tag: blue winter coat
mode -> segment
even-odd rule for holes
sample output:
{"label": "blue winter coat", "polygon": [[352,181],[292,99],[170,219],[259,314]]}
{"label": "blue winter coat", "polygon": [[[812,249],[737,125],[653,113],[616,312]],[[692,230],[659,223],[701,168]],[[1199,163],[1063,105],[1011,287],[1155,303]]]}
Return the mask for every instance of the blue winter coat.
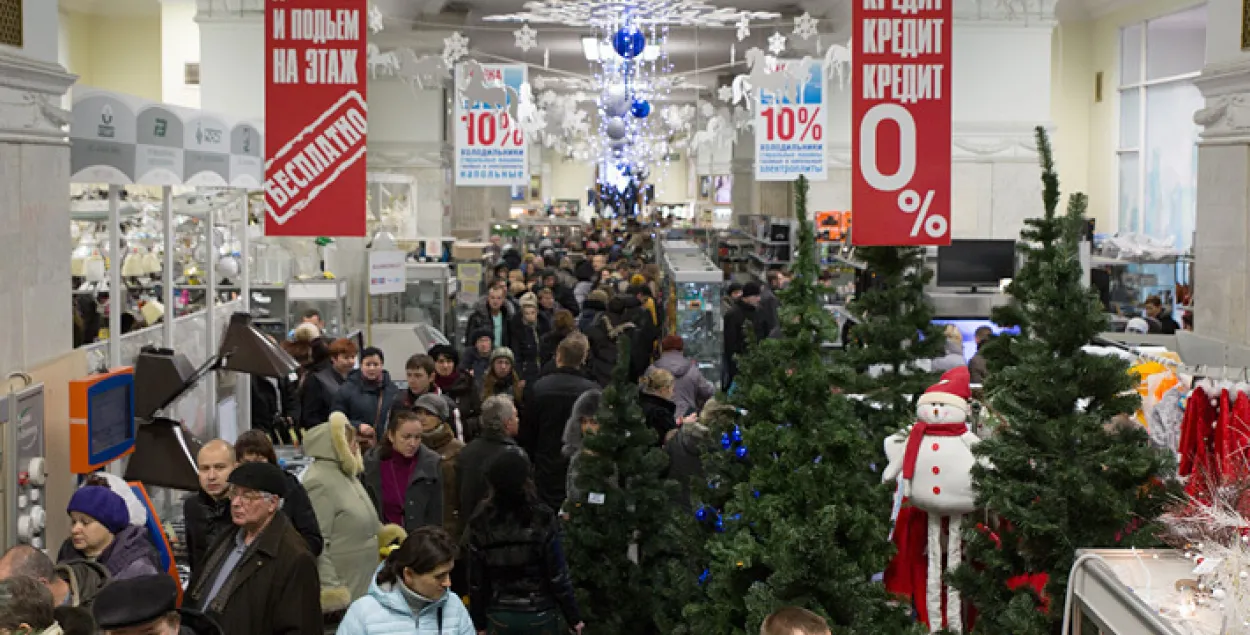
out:
{"label": "blue winter coat", "polygon": [[[414,616],[402,591],[395,585],[378,586],[376,574],[366,595],[352,603],[337,631],[337,635],[477,635],[468,611],[459,597],[449,590],[437,601],[424,608],[418,616]],[[438,628],[438,614],[441,609],[443,616],[442,633]]]}

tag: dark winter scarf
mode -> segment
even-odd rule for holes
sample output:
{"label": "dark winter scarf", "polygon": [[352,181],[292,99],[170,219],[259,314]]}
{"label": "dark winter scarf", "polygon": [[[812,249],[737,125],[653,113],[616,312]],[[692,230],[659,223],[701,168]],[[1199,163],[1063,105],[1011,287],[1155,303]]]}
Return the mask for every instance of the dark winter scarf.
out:
{"label": "dark winter scarf", "polygon": [[450,426],[445,423],[441,423],[438,427],[431,431],[422,433],[422,443],[432,449],[437,451],[455,438],[454,432]]}
{"label": "dark winter scarf", "polygon": [[445,376],[435,373],[434,378],[434,383],[441,391],[446,392],[460,379],[460,370],[454,370],[451,374]]}

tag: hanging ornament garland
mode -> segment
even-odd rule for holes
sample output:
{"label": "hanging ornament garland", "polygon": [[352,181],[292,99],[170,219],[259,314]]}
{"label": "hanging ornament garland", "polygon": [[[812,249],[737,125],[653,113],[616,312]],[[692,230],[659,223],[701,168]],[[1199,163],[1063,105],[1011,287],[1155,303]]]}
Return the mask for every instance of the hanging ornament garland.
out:
{"label": "hanging ornament garland", "polygon": [[515,46],[524,52],[537,47],[537,30],[530,27],[528,23],[524,23],[521,28],[513,32],[515,39]]}
{"label": "hanging ornament garland", "polygon": [[623,20],[623,13],[629,13],[628,21],[639,28],[665,25],[722,27],[748,20],[775,20],[781,17],[780,13],[768,11],[745,11],[733,8],[715,6],[703,0],[640,0],[624,3],[620,0],[529,0],[521,12],[483,16],[483,21],[526,22],[538,24],[560,24],[572,27],[588,26],[606,28],[618,26]]}

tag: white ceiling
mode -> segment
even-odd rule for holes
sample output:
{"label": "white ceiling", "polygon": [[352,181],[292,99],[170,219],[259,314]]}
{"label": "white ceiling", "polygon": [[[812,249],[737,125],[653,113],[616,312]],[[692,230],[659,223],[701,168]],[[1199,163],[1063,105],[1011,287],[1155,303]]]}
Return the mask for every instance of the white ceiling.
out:
{"label": "white ceiling", "polygon": [[160,15],[160,0],[58,0],[60,9],[64,11],[99,15],[131,16],[154,15]]}

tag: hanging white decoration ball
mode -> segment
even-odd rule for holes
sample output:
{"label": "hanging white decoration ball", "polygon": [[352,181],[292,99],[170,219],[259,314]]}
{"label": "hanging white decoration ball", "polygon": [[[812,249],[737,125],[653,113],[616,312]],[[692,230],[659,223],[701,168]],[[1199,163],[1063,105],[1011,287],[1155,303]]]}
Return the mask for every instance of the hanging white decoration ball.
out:
{"label": "hanging white decoration ball", "polygon": [[240,269],[240,262],[232,255],[222,257],[217,261],[215,269],[220,278],[232,280],[239,275]]}
{"label": "hanging white decoration ball", "polygon": [[604,109],[607,115],[611,117],[621,117],[627,114],[631,106],[631,102],[623,95],[618,98],[611,96],[607,97],[604,102]]}
{"label": "hanging white decoration ball", "polygon": [[624,138],[627,132],[627,127],[625,121],[619,116],[608,120],[606,127],[606,133],[608,137],[614,140],[619,140]]}
{"label": "hanging white decoration ball", "polygon": [[1212,598],[1216,600],[1223,600],[1226,596],[1226,592],[1222,589],[1214,589],[1212,592]]}

